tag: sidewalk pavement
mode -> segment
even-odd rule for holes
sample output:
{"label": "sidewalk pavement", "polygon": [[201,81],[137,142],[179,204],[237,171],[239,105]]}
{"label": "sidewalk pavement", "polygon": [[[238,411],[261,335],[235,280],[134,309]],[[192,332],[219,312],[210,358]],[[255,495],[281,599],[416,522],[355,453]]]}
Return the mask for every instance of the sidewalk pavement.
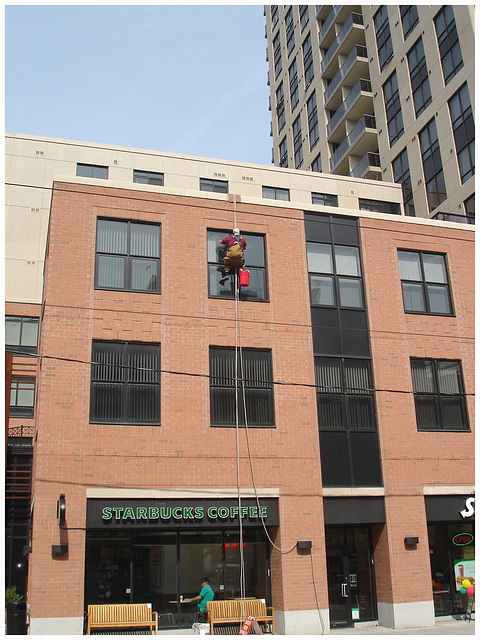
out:
{"label": "sidewalk pavement", "polygon": [[475,635],[475,620],[473,614],[471,622],[467,621],[462,618],[454,618],[450,616],[435,619],[435,625],[431,627],[418,628],[394,629],[379,626],[375,623],[359,623],[352,629],[330,629],[330,635],[342,635],[346,637],[353,635],[433,635],[447,635],[451,636],[458,635]]}

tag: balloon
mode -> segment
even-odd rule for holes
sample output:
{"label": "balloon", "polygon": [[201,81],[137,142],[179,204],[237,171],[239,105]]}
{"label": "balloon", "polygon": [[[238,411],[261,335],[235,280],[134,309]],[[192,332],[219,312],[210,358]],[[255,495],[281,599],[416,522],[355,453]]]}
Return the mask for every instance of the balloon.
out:
{"label": "balloon", "polygon": [[232,543],[232,547],[233,549],[237,549],[238,547],[238,543],[234,542],[236,543]]}
{"label": "balloon", "polygon": [[471,582],[467,579],[464,579],[462,582],[462,586],[467,589],[471,586]]}
{"label": "balloon", "polygon": [[473,586],[471,586],[467,588],[466,593],[470,596],[474,595],[475,590]]}
{"label": "balloon", "polygon": [[465,595],[467,593],[467,589],[465,589],[462,585],[459,590],[461,595]]}
{"label": "balloon", "polygon": [[443,585],[441,583],[437,583],[435,584],[435,588],[437,591],[441,591],[443,589]]}
{"label": "balloon", "polygon": [[230,545],[228,544],[230,543],[225,543],[225,549],[228,549]]}
{"label": "balloon", "polygon": [[435,580],[432,579],[432,586],[435,586],[436,582],[435,584]]}

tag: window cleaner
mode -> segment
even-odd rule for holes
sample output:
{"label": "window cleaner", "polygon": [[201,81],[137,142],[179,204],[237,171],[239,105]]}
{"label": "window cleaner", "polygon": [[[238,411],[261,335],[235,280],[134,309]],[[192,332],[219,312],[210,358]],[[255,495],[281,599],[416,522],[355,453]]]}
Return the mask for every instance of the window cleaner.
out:
{"label": "window cleaner", "polygon": [[[227,249],[227,253],[224,259],[224,265],[220,282],[223,286],[228,279],[232,268],[239,268],[240,272],[242,271],[245,263],[244,256],[244,251],[247,246],[245,239],[241,236],[238,228],[234,228],[232,234],[220,240],[220,243],[226,245]],[[244,284],[240,286],[248,286]]]}

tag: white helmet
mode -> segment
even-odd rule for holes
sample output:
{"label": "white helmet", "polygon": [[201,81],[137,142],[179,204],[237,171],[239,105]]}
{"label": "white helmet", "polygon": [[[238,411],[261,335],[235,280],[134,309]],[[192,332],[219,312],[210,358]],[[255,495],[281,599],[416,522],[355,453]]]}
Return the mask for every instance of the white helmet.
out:
{"label": "white helmet", "polygon": [[233,231],[233,235],[238,235],[240,234],[240,230],[238,228],[234,228]]}

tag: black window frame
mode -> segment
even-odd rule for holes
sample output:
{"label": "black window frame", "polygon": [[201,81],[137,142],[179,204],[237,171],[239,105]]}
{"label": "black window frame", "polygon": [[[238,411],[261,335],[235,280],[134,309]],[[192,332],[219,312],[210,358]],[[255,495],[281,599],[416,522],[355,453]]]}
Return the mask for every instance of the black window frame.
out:
{"label": "black window frame", "polygon": [[407,53],[407,58],[409,69],[411,87],[415,113],[415,117],[418,118],[432,101],[431,91],[422,37],[421,36]]}
{"label": "black window frame", "polygon": [[447,197],[446,189],[443,171],[443,167],[438,136],[435,119],[434,116],[418,134],[424,177],[428,205],[431,212],[439,206]]}
{"label": "black window frame", "polygon": [[464,202],[465,215],[474,222],[475,220],[475,193],[472,193]]}
{"label": "black window frame", "polygon": [[133,181],[134,183],[151,185],[156,186],[164,186],[164,174],[160,172],[149,171],[143,170],[139,170],[133,169]]}
{"label": "black window frame", "polygon": [[311,167],[311,171],[314,172],[322,173],[321,154],[320,152],[312,162]]}
{"label": "black window frame", "polygon": [[[457,161],[462,184],[475,175],[475,129],[473,113],[467,84],[466,81],[448,101],[450,115],[457,156]],[[454,118],[452,111],[452,104],[454,100],[458,100],[460,114]],[[467,157],[468,163],[464,163],[463,158]],[[463,168],[468,167],[466,171]]]}
{"label": "black window frame", "polygon": [[[94,288],[98,290],[103,290],[132,292],[146,294],[161,294],[161,224],[136,220],[112,218],[100,216],[97,219],[95,257],[95,269]],[[126,224],[127,230],[127,249],[125,253],[99,250],[100,235],[99,230],[100,223]],[[132,225],[153,227],[158,229],[158,255],[144,255],[132,253]],[[124,261],[124,274],[123,272],[124,284],[122,287],[114,286],[106,286],[99,283],[101,269],[100,262],[102,257],[109,257],[122,258]],[[132,283],[133,265],[134,261],[144,261],[155,262],[157,269],[157,273],[154,288],[136,288],[132,287]]]}
{"label": "black window frame", "polygon": [[202,178],[202,176],[199,180],[199,190],[204,192],[228,194],[228,181],[224,180],[208,178]]}
{"label": "black window frame", "polygon": [[[160,425],[161,357],[160,344],[134,341],[92,340],[92,360],[90,378],[90,406],[89,423],[94,424],[145,425]],[[132,417],[135,407],[145,409],[147,403],[142,398],[140,402],[134,393],[141,385],[154,391],[149,400],[154,400],[154,416],[147,419],[138,416]],[[105,387],[103,391],[105,399],[107,386],[111,391],[108,404],[110,412],[117,408],[118,415],[107,417],[95,409],[97,399],[101,401],[101,384]],[[135,366],[139,361],[142,365],[142,352],[144,362],[146,358],[157,363],[157,366],[149,367]],[[118,361],[114,362],[115,353],[108,358],[107,345],[111,347],[111,355],[115,349]],[[103,345],[104,360],[99,357]],[[113,394],[116,389],[118,393],[115,397]]]}
{"label": "black window frame", "polygon": [[[14,352],[27,355],[36,355],[38,350],[39,326],[40,322],[38,317],[22,316],[13,316],[7,315],[5,318],[5,322],[20,323],[19,340],[19,344],[9,343],[5,343],[5,351]],[[36,340],[35,345],[29,344],[22,344],[22,340],[24,333],[24,324],[28,323],[36,326]]]}
{"label": "black window frame", "polygon": [[271,13],[272,27],[274,28],[278,22],[279,18],[278,9],[278,5],[271,5]]}
{"label": "black window frame", "polygon": [[288,153],[287,138],[288,137],[284,136],[279,145],[279,166],[284,168],[288,167]]}
{"label": "black window frame", "polygon": [[382,86],[383,91],[385,108],[390,148],[403,135],[404,131],[403,119],[402,115],[399,90],[396,72],[395,70]]}
{"label": "black window frame", "polygon": [[[456,359],[411,358],[410,363],[417,428],[418,432],[470,432],[469,419],[461,361]],[[450,366],[457,365],[456,378],[458,389],[456,393],[442,389],[442,377],[441,373],[442,365]],[[432,384],[431,390],[416,389],[416,377],[413,368],[421,363],[428,365],[431,373],[427,376]],[[458,428],[452,428],[447,426],[448,405],[453,405],[456,399],[456,410],[460,412],[462,420],[462,426]],[[426,425],[426,409],[433,415],[437,426]]]}
{"label": "black window frame", "polygon": [[313,58],[311,36],[310,31],[302,44],[303,60],[304,69],[305,87],[306,91],[314,79],[314,73]]}
{"label": "black window frame", "polygon": [[[269,302],[266,238],[265,234],[244,232],[242,234],[247,243],[247,247],[245,251],[245,267],[250,273],[250,282],[248,287],[239,287],[239,299],[244,301],[261,302]],[[212,291],[211,283],[212,279],[220,280],[223,266],[223,258],[226,253],[226,247],[216,242],[216,261],[212,260],[212,253],[210,248],[216,238],[221,239],[231,234],[231,230],[215,228],[207,228],[207,260],[208,282],[208,297],[214,299],[234,300],[235,294],[235,275],[232,269],[229,284],[221,286],[218,294]],[[257,243],[261,242],[260,259],[255,262],[252,251],[254,242]],[[255,282],[259,282],[259,286],[255,288]]]}
{"label": "black window frame", "polygon": [[319,140],[318,112],[317,109],[316,93],[314,89],[312,93],[307,100],[307,114],[308,122],[309,138],[310,152],[316,146]]}
{"label": "black window frame", "polygon": [[[426,251],[420,251],[415,249],[397,248],[400,271],[400,254],[404,253],[415,254],[419,256],[420,272],[420,279],[403,278],[400,272],[400,277],[402,292],[402,297],[405,313],[417,315],[423,315],[444,316],[449,317],[454,316],[453,300],[450,283],[447,257],[445,253]],[[424,256],[435,256],[443,258],[443,267],[445,274],[445,283],[427,279],[426,274]],[[432,310],[432,304],[429,292],[429,287],[433,288],[436,287],[443,289],[447,292],[446,300],[448,301],[449,311],[444,313]],[[421,291],[423,305],[423,309],[411,309],[407,307],[405,300],[406,298],[404,285],[409,286],[416,285],[418,291]]]}
{"label": "black window frame", "polygon": [[[275,428],[273,368],[272,363],[272,353],[270,349],[237,348],[237,380],[231,375],[215,375],[216,371],[213,367],[213,358],[223,352],[228,356],[227,364],[222,367],[228,370],[228,360],[233,374],[235,367],[235,347],[210,346],[209,351],[210,393],[210,427],[215,428],[231,428],[236,426],[235,405],[235,387],[237,392],[239,415],[238,423],[240,427],[245,427],[242,385],[242,360],[243,362],[243,385],[245,389],[245,403],[247,407],[247,419],[249,428]],[[253,361],[254,354],[265,354],[264,367],[264,372],[268,374],[268,379],[257,377],[250,377],[253,369],[249,367],[248,360],[251,356]],[[263,414],[268,416],[269,420],[258,420],[259,415],[252,414],[250,410],[252,402],[255,402],[255,394],[259,395],[262,391],[264,398]],[[230,415],[216,416],[217,404],[214,397],[222,395],[225,397],[223,412],[229,411]],[[256,400],[260,404],[261,400]]]}
{"label": "black window frame", "polygon": [[290,56],[295,47],[295,36],[293,14],[293,8],[291,5],[285,16],[285,32],[287,51],[287,56]]}
{"label": "black window frame", "polygon": [[330,194],[317,192],[311,192],[312,204],[325,206],[338,207],[338,195],[334,194]]}
{"label": "black window frame", "polygon": [[279,30],[274,37],[272,43],[274,54],[274,65],[275,79],[277,79],[279,75],[282,70],[282,62],[281,47],[280,34]]}
{"label": "black window frame", "polygon": [[[338,356],[325,356],[315,355],[314,359],[318,425],[319,431],[336,431],[377,432],[376,408],[372,366],[371,359],[365,358]],[[363,382],[368,382],[368,384],[355,386],[351,383],[355,377],[353,365],[357,363],[365,365]],[[338,372],[333,366],[330,372],[322,376],[320,372],[319,363],[327,361],[338,364]],[[366,417],[366,406],[369,406],[369,417],[363,426],[359,426],[359,417]],[[325,424],[325,420],[328,416],[332,417],[335,411],[339,412],[335,417],[337,422],[329,421],[329,424]],[[353,410],[355,404],[361,408],[357,412]]]}
{"label": "black window frame", "polygon": [[[264,198],[282,201],[290,201],[290,190],[285,188],[274,187],[265,185],[262,185],[262,197]],[[285,195],[288,197],[277,197],[280,195]]]}
{"label": "black window frame", "polygon": [[405,41],[407,38],[419,22],[418,12],[417,5],[399,5],[404,39]]}
{"label": "black window frame", "polygon": [[276,105],[277,121],[278,133],[280,133],[285,125],[286,120],[285,109],[285,102],[284,95],[283,80],[279,85],[275,93],[276,97]]}
{"label": "black window frame", "polygon": [[[444,80],[445,86],[451,81],[464,65],[458,34],[456,27],[456,23],[452,5],[444,5],[434,18],[434,21]],[[450,70],[446,67],[447,63],[451,65]]]}
{"label": "black window frame", "polygon": [[300,114],[299,114],[292,124],[293,147],[294,153],[294,163],[295,169],[299,169],[303,163],[303,147],[302,134]]}
{"label": "black window frame", "polygon": [[[36,385],[36,378],[34,377],[12,376],[11,381],[9,412],[10,417],[17,418],[23,417],[28,418],[33,418],[34,416]],[[18,405],[18,392],[23,390],[33,392],[33,396],[32,403],[27,405],[25,404]],[[15,395],[15,400],[12,404],[12,399]]]}
{"label": "black window frame", "polygon": [[393,48],[389,23],[387,5],[382,5],[375,14],[373,18],[375,29],[377,47],[380,71],[386,66],[393,56]]}
{"label": "black window frame", "polygon": [[[306,243],[310,298],[311,298],[311,307],[353,310],[366,310],[366,300],[363,276],[362,259],[359,245],[353,245],[343,244],[339,242],[329,242],[307,241]],[[331,271],[311,270],[309,262],[309,248],[313,245],[330,246]],[[339,263],[336,250],[338,248],[340,253],[342,249],[355,251],[358,262],[358,275],[341,273],[339,269]],[[315,278],[323,278],[330,281],[332,300],[331,304],[315,302],[313,293],[314,289]],[[348,292],[348,283],[356,283],[356,291],[359,295],[361,299],[361,304],[357,305],[342,304],[342,285],[346,286]]]}
{"label": "black window frame", "polygon": [[86,163],[77,163],[76,168],[76,177],[83,177],[101,179],[108,180],[109,166],[98,165]]}
{"label": "black window frame", "polygon": [[289,77],[290,99],[291,107],[292,114],[299,103],[299,97],[298,78],[296,56],[288,69]]}
{"label": "black window frame", "polygon": [[309,20],[309,5],[299,5],[299,16],[301,28],[301,32],[304,32],[303,31],[308,24]]}
{"label": "black window frame", "polygon": [[385,201],[380,201],[372,199],[363,198],[359,198],[359,209],[365,211],[390,214],[399,215],[401,214],[400,203]]}
{"label": "black window frame", "polygon": [[409,166],[407,149],[406,146],[392,162],[392,169],[394,180],[394,182],[402,185],[402,189],[404,202],[404,208],[407,214],[414,216],[415,212],[413,198],[413,191]]}

